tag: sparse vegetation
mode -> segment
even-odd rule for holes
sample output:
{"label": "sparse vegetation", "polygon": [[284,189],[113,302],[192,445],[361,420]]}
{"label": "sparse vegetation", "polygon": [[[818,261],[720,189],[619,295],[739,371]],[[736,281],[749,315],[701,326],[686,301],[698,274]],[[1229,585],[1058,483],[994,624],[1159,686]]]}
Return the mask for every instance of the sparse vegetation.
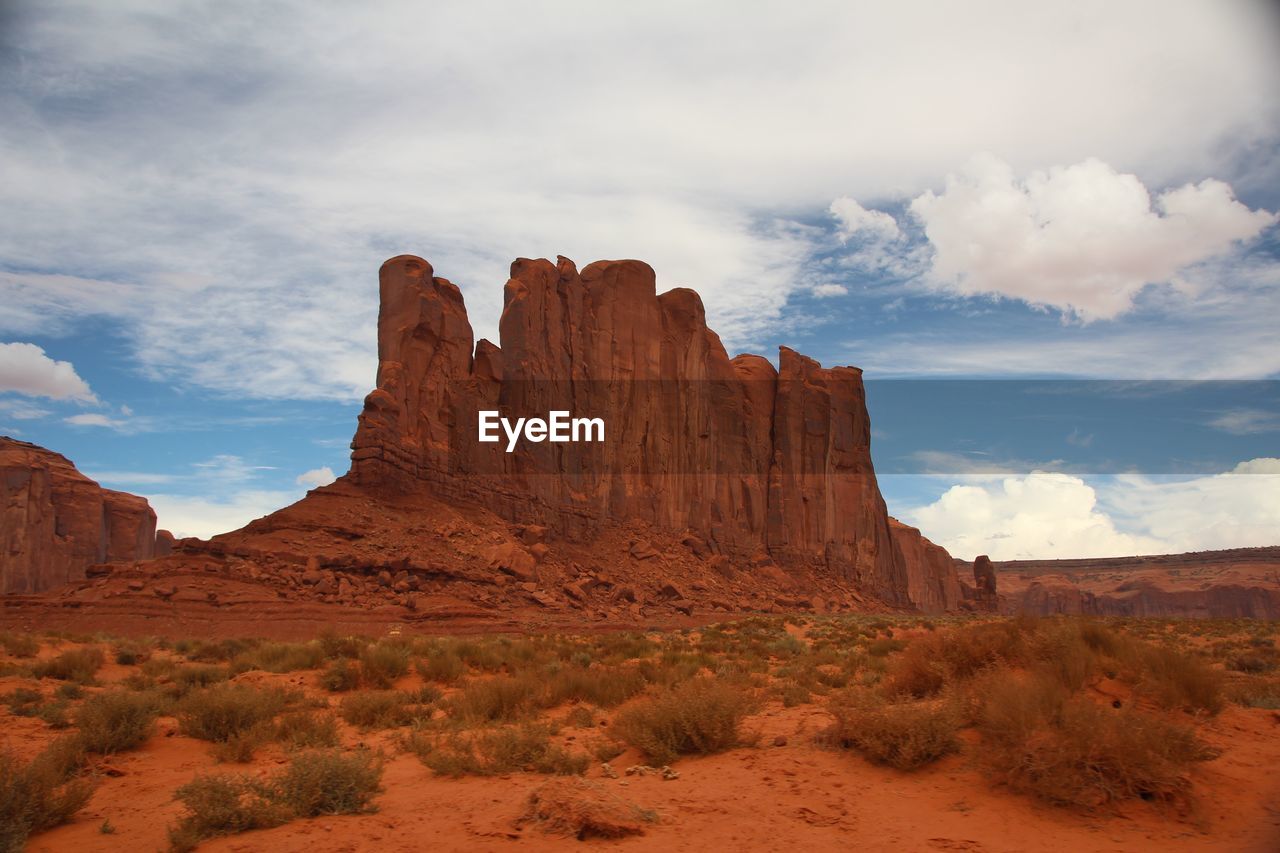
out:
{"label": "sparse vegetation", "polygon": [[80,706],[74,718],[80,742],[87,751],[102,754],[111,754],[139,747],[151,735],[158,712],[153,696],[125,691],[110,691],[89,697]]}
{"label": "sparse vegetation", "polygon": [[60,740],[29,762],[23,762],[9,750],[0,750],[0,853],[18,853],[25,848],[30,835],[65,823],[88,802],[93,790],[90,782],[73,776],[82,755],[74,746]]}
{"label": "sparse vegetation", "polygon": [[911,770],[921,767],[957,750],[960,746],[956,735],[960,724],[956,711],[942,702],[905,702],[887,703],[868,691],[860,690],[839,696],[829,708],[836,721],[829,736],[838,745],[857,749],[873,762],[884,764],[903,770]]}
{"label": "sparse vegetation", "polygon": [[37,678],[51,678],[83,684],[90,684],[105,661],[105,657],[101,649],[94,646],[69,649],[48,660],[39,661],[32,666],[32,673]]}
{"label": "sparse vegetation", "polygon": [[183,734],[217,743],[224,743],[245,734],[255,727],[268,722],[289,704],[290,698],[284,691],[276,688],[261,689],[243,685],[226,684],[197,690],[187,695],[178,705],[177,716]]}
{"label": "sparse vegetation", "polygon": [[742,722],[754,705],[753,698],[741,691],[708,679],[697,679],[636,703],[619,713],[614,729],[623,739],[638,748],[653,761],[663,764],[673,762],[679,755],[716,753],[743,744]]}

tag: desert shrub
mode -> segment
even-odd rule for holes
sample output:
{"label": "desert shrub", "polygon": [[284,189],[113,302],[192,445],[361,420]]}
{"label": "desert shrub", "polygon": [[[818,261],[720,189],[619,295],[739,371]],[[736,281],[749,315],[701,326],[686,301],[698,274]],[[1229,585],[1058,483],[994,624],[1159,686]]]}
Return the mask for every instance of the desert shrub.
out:
{"label": "desert shrub", "polygon": [[76,711],[75,720],[81,742],[87,751],[102,754],[111,754],[135,748],[145,742],[151,734],[157,714],[157,707],[151,696],[123,691],[110,691],[87,698]]}
{"label": "desert shrub", "polygon": [[140,665],[150,658],[150,648],[144,644],[139,642],[130,641],[117,644],[114,648],[114,655],[116,663],[128,666]]}
{"label": "desert shrub", "polygon": [[213,641],[191,641],[185,639],[174,644],[174,650],[193,661],[210,663],[229,662],[258,646],[261,641],[256,639],[233,638]]}
{"label": "desert shrub", "polygon": [[105,657],[101,649],[96,647],[82,647],[67,650],[50,659],[38,662],[32,666],[33,675],[37,678],[51,678],[85,684],[92,683],[94,677],[105,661]]}
{"label": "desert shrub", "polygon": [[646,687],[646,680],[637,668],[630,666],[583,668],[574,666],[562,669],[551,678],[548,687],[547,705],[554,706],[567,701],[586,702],[602,707],[613,707],[640,693]]}
{"label": "desert shrub", "polygon": [[937,703],[905,702],[887,704],[867,691],[857,691],[839,696],[828,706],[836,721],[829,736],[840,746],[856,749],[873,762],[887,765],[903,770],[917,769],[957,750],[960,744],[956,736],[960,720],[953,709]]}
{"label": "desert shrub", "polygon": [[285,823],[291,816],[289,809],[273,799],[269,790],[262,784],[245,778],[222,775],[198,776],[177,790],[175,796],[186,808],[186,812],[169,832],[170,848],[175,851],[193,851],[200,841],[210,838],[276,826]]}
{"label": "desert shrub", "polygon": [[802,684],[794,683],[782,685],[779,691],[779,697],[785,707],[790,708],[809,703],[812,697],[810,689]]}
{"label": "desert shrub", "polygon": [[390,688],[394,682],[408,672],[409,664],[409,656],[408,649],[402,645],[387,643],[378,643],[367,646],[360,655],[361,671],[366,681],[371,685],[378,688]]}
{"label": "desert shrub", "polygon": [[596,716],[592,708],[586,705],[575,705],[570,710],[565,719],[564,725],[575,728],[593,728],[596,724]]}
{"label": "desert shrub", "polygon": [[1189,767],[1195,762],[1211,759],[1218,754],[1197,739],[1193,730],[1129,708],[1118,710],[1102,707],[1081,696],[1065,701],[1055,720],[1034,730],[1027,738],[1000,736],[984,741],[983,761],[991,774],[1014,790],[1027,792],[1054,804],[1093,807],[1131,798],[1182,803],[1190,796]]}
{"label": "desert shrub", "polygon": [[361,652],[367,644],[367,640],[363,637],[353,636],[340,636],[326,631],[318,640],[324,658],[331,660],[342,658],[351,659],[358,658]]}
{"label": "desert shrub", "polygon": [[456,733],[434,736],[424,732],[414,732],[405,741],[406,748],[418,754],[423,763],[436,774],[457,777],[468,775],[488,776],[512,772],[530,772],[560,775],[578,775],[586,771],[590,760],[586,754],[573,753],[552,743],[549,730],[544,726],[528,724],[522,726],[497,729],[475,733]]}
{"label": "desert shrub", "polygon": [[35,716],[44,700],[44,694],[39,690],[20,686],[2,697],[2,701],[9,707],[11,713],[16,716],[29,717]]}
{"label": "desert shrub", "polygon": [[454,715],[471,722],[498,722],[515,720],[525,715],[537,705],[544,688],[544,682],[534,674],[525,674],[518,676],[499,676],[471,681],[449,700],[449,708]]}
{"label": "desert shrub", "polygon": [[231,665],[232,672],[238,673],[254,669],[277,673],[281,673],[320,668],[324,660],[323,650],[319,643],[298,643],[268,642],[257,646],[236,656]]}
{"label": "desert shrub", "polygon": [[326,689],[332,692],[344,692],[356,689],[360,684],[360,670],[357,664],[347,659],[343,658],[332,662],[321,676],[321,685]]}
{"label": "desert shrub", "polygon": [[207,687],[227,680],[230,676],[228,668],[224,666],[205,664],[188,664],[174,667],[169,674],[170,681],[174,688],[172,692],[177,696],[183,696],[195,688]]}
{"label": "desert shrub", "polygon": [[614,732],[639,749],[653,761],[665,764],[684,754],[709,754],[732,748],[743,743],[741,724],[754,705],[753,699],[742,692],[707,679],[695,679],[659,694],[639,701],[619,714],[614,725]]}
{"label": "desert shrub", "polygon": [[983,686],[984,704],[978,715],[978,728],[983,740],[979,758],[989,775],[1012,788],[1056,804],[1090,807],[1134,797],[1165,802],[1183,801],[1189,796],[1190,786],[1186,773],[1192,763],[1214,757],[1215,753],[1197,739],[1192,729],[1128,707],[1117,710],[1094,703],[1086,697],[1069,695],[1060,683],[1046,674],[1030,675],[1003,673],[991,676]]}
{"label": "desert shrub", "polygon": [[340,712],[344,720],[350,724],[363,729],[376,729],[391,728],[408,724],[413,716],[413,710],[408,703],[409,697],[403,692],[391,690],[367,691],[350,694],[342,700]]}
{"label": "desert shrub", "polygon": [[1276,668],[1277,664],[1274,657],[1268,657],[1255,653],[1241,653],[1232,656],[1227,662],[1226,667],[1230,670],[1250,674],[1260,674],[1268,672]]}
{"label": "desert shrub", "polygon": [[79,761],[73,764],[66,759],[66,738],[61,746],[56,742],[30,762],[24,762],[7,750],[0,751],[0,853],[18,853],[25,848],[27,839],[30,835],[65,823],[87,803],[92,794],[92,785],[87,780],[72,778]]}
{"label": "desert shrub", "polygon": [[53,729],[65,729],[71,724],[67,712],[68,706],[65,701],[54,701],[43,704],[36,712],[36,716]]}
{"label": "desert shrub", "polygon": [[1230,701],[1245,707],[1273,710],[1280,710],[1280,678],[1262,678],[1253,677],[1230,681],[1224,688],[1224,696]]}
{"label": "desert shrub", "polygon": [[467,665],[458,655],[451,650],[434,650],[425,657],[415,661],[415,667],[425,680],[447,684],[454,684],[467,673]]}
{"label": "desert shrub", "polygon": [[1025,659],[1024,628],[1017,621],[979,623],[932,633],[916,639],[894,658],[883,681],[883,689],[887,695],[902,694],[918,698],[936,695],[946,684],[969,678],[986,668]]}
{"label": "desert shrub", "polygon": [[257,750],[267,742],[271,733],[267,725],[261,723],[231,735],[227,739],[211,743],[210,754],[220,763],[247,763],[252,761]]}
{"label": "desert shrub", "polygon": [[550,780],[531,793],[527,810],[522,820],[533,822],[550,834],[569,836],[581,841],[594,838],[613,839],[644,834],[646,824],[657,822],[657,813],[641,808],[596,783],[581,779]]}
{"label": "desert shrub", "polygon": [[339,745],[339,735],[337,722],[332,714],[303,711],[295,711],[284,714],[277,720],[272,738],[289,749],[332,747]]}
{"label": "desert shrub", "polygon": [[244,685],[222,684],[190,692],[178,705],[176,714],[183,734],[213,742],[224,742],[274,718],[291,700],[290,696],[278,688],[261,689]]}
{"label": "desert shrub", "polygon": [[29,635],[10,632],[0,632],[0,647],[8,654],[15,657],[24,658],[34,657],[38,653],[40,646],[39,642],[33,637]]}
{"label": "desert shrub", "polygon": [[323,815],[354,814],[369,811],[372,797],[381,790],[382,763],[379,759],[366,750],[348,754],[335,750],[302,752],[294,757],[283,773],[273,784],[273,797],[300,817],[314,817]]}
{"label": "desert shrub", "polygon": [[887,638],[880,638],[874,640],[868,644],[867,649],[868,654],[878,657],[885,657],[891,653],[899,651],[906,647],[907,643],[902,640]]}
{"label": "desert shrub", "polygon": [[1167,646],[1157,645],[1144,645],[1135,652],[1129,664],[1135,668],[1138,687],[1165,708],[1192,711],[1205,711],[1213,715],[1222,709],[1224,701],[1222,673],[1204,662]]}

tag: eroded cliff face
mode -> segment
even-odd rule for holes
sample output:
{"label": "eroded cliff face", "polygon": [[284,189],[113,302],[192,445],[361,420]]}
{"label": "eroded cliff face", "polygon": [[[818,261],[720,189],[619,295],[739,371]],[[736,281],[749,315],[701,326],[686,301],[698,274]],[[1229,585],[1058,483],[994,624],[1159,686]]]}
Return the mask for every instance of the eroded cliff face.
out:
{"label": "eroded cliff face", "polygon": [[84,578],[88,566],[111,561],[146,559],[155,555],[156,516],[146,500],[135,495],[104,489],[78,471],[65,457],[29,443],[0,436],[0,593],[34,593]]}
{"label": "eroded cliff face", "polygon": [[949,612],[959,610],[964,597],[951,555],[943,548],[924,537],[918,529],[889,518],[890,527],[895,543],[900,550],[907,570],[908,596],[913,604],[923,612],[933,614]]}
{"label": "eroded cliff face", "polygon": [[[638,261],[600,261],[578,271],[570,260],[517,260],[506,285],[499,345],[474,339],[460,291],[420,258],[402,255],[385,263],[380,271],[379,364],[377,387],[366,399],[353,445],[351,480],[368,489],[407,489],[425,483],[439,495],[477,503],[509,520],[542,525],[570,540],[589,539],[604,522],[637,520],[699,536],[713,552],[757,565],[818,567],[891,604],[909,605],[915,588],[930,605],[949,600],[946,590],[955,571],[927,554],[913,585],[902,549],[896,546],[870,459],[870,428],[860,370],[850,367],[827,368],[787,348],[781,350],[778,369],[760,355],[730,357],[706,321],[699,295],[684,288],[658,294],[653,269]],[[603,443],[523,444],[514,451],[475,441],[476,412],[492,408],[514,418],[561,410],[606,421]]]}

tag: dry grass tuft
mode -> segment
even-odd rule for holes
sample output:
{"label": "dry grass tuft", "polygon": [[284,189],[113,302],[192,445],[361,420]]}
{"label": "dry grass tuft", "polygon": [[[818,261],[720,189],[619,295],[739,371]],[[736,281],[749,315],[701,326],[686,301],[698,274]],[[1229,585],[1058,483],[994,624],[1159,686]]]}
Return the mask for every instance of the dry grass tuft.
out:
{"label": "dry grass tuft", "polygon": [[662,764],[670,763],[680,755],[717,753],[743,744],[742,721],[754,707],[754,698],[736,688],[717,683],[710,679],[694,679],[657,695],[639,701],[619,714],[613,728],[614,733],[638,748],[652,761]]}
{"label": "dry grass tuft", "polygon": [[871,761],[904,770],[917,769],[959,749],[957,735],[961,720],[955,710],[945,704],[914,702],[885,703],[869,691],[850,691],[833,698],[829,708],[836,721],[828,736],[840,746],[857,749]]}
{"label": "dry grass tuft", "polygon": [[65,823],[89,802],[93,789],[88,780],[73,778],[83,756],[66,738],[57,741],[34,759],[25,763],[6,750],[0,752],[0,853],[18,853],[23,850],[30,835]]}

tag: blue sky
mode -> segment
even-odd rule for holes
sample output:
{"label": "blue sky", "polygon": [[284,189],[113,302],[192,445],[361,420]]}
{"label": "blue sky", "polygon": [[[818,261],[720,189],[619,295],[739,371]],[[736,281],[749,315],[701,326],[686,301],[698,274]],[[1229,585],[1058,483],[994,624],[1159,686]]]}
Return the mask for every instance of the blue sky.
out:
{"label": "blue sky", "polygon": [[59,450],[106,485],[148,495],[169,527],[204,536],[265,514],[347,467],[347,443],[375,372],[376,267],[394,253],[419,253],[464,289],[477,335],[494,337],[506,267],[515,256],[638,257],[655,266],[661,287],[693,286],[732,353],[792,346],[829,364],[855,364],[867,371],[877,465],[891,510],[963,556],[1060,556],[1276,544],[1280,518],[1280,410],[1273,382],[1150,386],[1139,392],[1030,393],[1011,379],[1280,380],[1274,317],[1280,304],[1280,23],[1267,3],[874,4],[796,3],[767,12],[729,4],[654,4],[625,15],[605,4],[266,4],[112,2],[19,2],[0,5],[0,390],[0,431]]}

